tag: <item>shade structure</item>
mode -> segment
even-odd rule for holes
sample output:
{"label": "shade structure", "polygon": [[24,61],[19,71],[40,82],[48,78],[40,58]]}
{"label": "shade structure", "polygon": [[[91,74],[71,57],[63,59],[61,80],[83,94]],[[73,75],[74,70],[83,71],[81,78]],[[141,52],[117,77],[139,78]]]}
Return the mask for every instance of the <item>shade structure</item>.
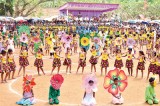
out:
{"label": "shade structure", "polygon": [[118,8],[119,6],[119,4],[112,4],[96,3],[87,3],[73,2],[69,2],[65,4],[59,8],[60,13],[63,14],[67,15],[69,13],[74,14],[72,15],[76,16],[80,14],[83,18],[84,17],[89,16],[87,17],[98,16],[100,15],[104,12],[106,12],[114,10]]}

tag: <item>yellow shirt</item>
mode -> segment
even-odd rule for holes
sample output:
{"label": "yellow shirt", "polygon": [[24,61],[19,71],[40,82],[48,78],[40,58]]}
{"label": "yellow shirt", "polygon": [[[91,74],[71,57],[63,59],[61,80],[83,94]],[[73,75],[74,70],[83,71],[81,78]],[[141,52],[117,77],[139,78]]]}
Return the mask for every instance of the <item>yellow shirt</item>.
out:
{"label": "yellow shirt", "polygon": [[1,60],[3,64],[6,64],[6,55],[5,58],[3,55],[1,59]]}
{"label": "yellow shirt", "polygon": [[37,53],[36,58],[38,59],[42,59],[42,54],[41,53]]}
{"label": "yellow shirt", "polygon": [[143,34],[142,36],[143,38],[147,38],[147,34]]}
{"label": "yellow shirt", "polygon": [[80,53],[80,59],[85,59],[85,55],[82,53]]}
{"label": "yellow shirt", "polygon": [[57,59],[61,58],[55,53],[54,54],[54,58],[59,58]]}
{"label": "yellow shirt", "polygon": [[144,62],[144,58],[143,60],[142,56],[139,60],[139,62]]}
{"label": "yellow shirt", "polygon": [[147,45],[147,49],[151,49],[152,45],[152,43],[148,44]]}
{"label": "yellow shirt", "polygon": [[122,60],[122,59],[121,56],[122,58],[121,54],[117,54],[116,56],[116,60]]}
{"label": "yellow shirt", "polygon": [[68,53],[67,56],[67,58],[71,58],[71,53]]}
{"label": "yellow shirt", "polygon": [[25,50],[26,51],[22,51],[21,56],[26,57],[28,56],[28,52]]}
{"label": "yellow shirt", "polygon": [[159,66],[160,66],[160,62],[156,62],[156,65]]}
{"label": "yellow shirt", "polygon": [[127,60],[132,60],[132,54],[127,54]]}
{"label": "yellow shirt", "polygon": [[102,56],[102,60],[108,60],[108,54],[107,53],[103,53]]}
{"label": "yellow shirt", "polygon": [[151,59],[151,64],[156,64],[156,63],[155,59]]}
{"label": "yellow shirt", "polygon": [[13,61],[13,57],[11,56],[8,57],[8,62],[12,63]]}
{"label": "yellow shirt", "polygon": [[97,56],[97,54],[96,50],[94,50],[90,53],[92,53],[92,56]]}

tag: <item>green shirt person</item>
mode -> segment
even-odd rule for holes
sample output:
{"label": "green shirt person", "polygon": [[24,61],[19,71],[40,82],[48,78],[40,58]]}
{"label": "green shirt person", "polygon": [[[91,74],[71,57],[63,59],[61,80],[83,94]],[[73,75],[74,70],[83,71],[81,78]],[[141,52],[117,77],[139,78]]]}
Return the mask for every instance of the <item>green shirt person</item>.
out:
{"label": "green shirt person", "polygon": [[51,105],[55,104],[59,104],[59,102],[58,98],[60,95],[60,90],[59,89],[57,90],[55,89],[51,86],[50,85],[49,92],[49,102]]}
{"label": "green shirt person", "polygon": [[145,100],[149,105],[158,104],[159,102],[160,101],[156,98],[155,89],[154,91],[155,83],[155,78],[150,78],[149,81],[150,84],[147,88],[146,86],[145,96]]}

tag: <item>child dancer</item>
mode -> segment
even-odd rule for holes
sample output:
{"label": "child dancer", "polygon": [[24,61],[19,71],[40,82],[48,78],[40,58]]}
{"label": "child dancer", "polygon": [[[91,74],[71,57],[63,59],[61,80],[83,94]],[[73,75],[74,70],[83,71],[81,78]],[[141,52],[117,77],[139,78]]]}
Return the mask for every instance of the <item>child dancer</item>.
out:
{"label": "child dancer", "polygon": [[60,95],[60,88],[64,80],[63,76],[59,74],[54,74],[56,75],[53,75],[50,81],[51,84],[49,88],[49,99],[48,97],[49,101],[50,106],[51,105],[55,104],[59,104],[59,99],[58,99]]}
{"label": "child dancer", "polygon": [[156,48],[156,52],[159,53],[160,49],[160,35],[158,35],[159,37],[159,39],[157,39],[155,47]]}
{"label": "child dancer", "polygon": [[156,98],[156,94],[154,89],[156,85],[156,83],[155,78],[150,77],[152,78],[149,79],[149,83],[150,83],[148,87],[146,87],[145,95],[145,99],[146,103],[150,104],[148,105],[158,104],[159,102],[160,101]]}
{"label": "child dancer", "polygon": [[148,80],[150,72],[153,72],[151,73],[156,74],[156,61],[157,55],[156,57],[156,52],[152,52],[151,55],[152,53],[150,63],[148,70],[147,80]]}
{"label": "child dancer", "polygon": [[74,53],[77,53],[78,43],[77,37],[76,34],[73,34],[73,41]]}
{"label": "child dancer", "polygon": [[131,75],[132,77],[133,73],[133,62],[132,57],[134,57],[134,55],[132,53],[132,49],[130,48],[129,47],[128,51],[126,63],[126,68],[128,69],[129,77]]}
{"label": "child dancer", "polygon": [[26,46],[22,46],[20,51],[19,64],[20,66],[18,74],[19,75],[22,68],[23,68],[23,76],[25,76],[25,70],[28,65],[29,65],[28,56],[28,51]]}
{"label": "child dancer", "polygon": [[9,68],[10,66],[9,70],[10,69],[9,78],[10,80],[10,75],[12,71],[12,79],[14,79],[15,69],[16,71],[16,65],[14,59],[13,53],[12,49],[9,49],[8,51],[7,58],[8,62],[7,60],[8,64]]}
{"label": "child dancer", "polygon": [[114,67],[121,69],[123,66],[122,58],[122,54],[120,49],[117,49],[116,54],[116,58],[115,62]]}
{"label": "child dancer", "polygon": [[159,76],[159,81],[160,83],[160,54],[157,55],[156,64],[156,74],[158,74]]}
{"label": "child dancer", "polygon": [[91,64],[91,74],[93,69],[94,68],[95,73],[96,71],[96,65],[98,61],[97,58],[97,52],[95,46],[92,46],[91,50],[90,50],[92,54],[92,55],[89,61]]}
{"label": "child dancer", "polygon": [[148,54],[148,58],[152,58],[151,57],[152,52],[151,54],[152,48],[152,44],[151,40],[149,40],[147,46],[147,50],[146,54]]}
{"label": "child dancer", "polygon": [[79,59],[77,71],[76,73],[78,73],[79,68],[82,67],[82,74],[84,72],[84,68],[86,65],[86,49],[85,48],[81,48],[81,52],[79,54]]}
{"label": "child dancer", "polygon": [[[6,80],[9,74],[9,68],[7,64],[7,59],[6,52],[7,51],[3,50],[1,52],[2,55],[1,60],[1,82],[3,83],[4,82],[8,82]],[[4,79],[3,78],[4,73],[5,71],[6,75]]]}
{"label": "child dancer", "polygon": [[34,85],[36,85],[33,78],[32,77],[32,76],[25,75],[27,76],[23,78],[24,83],[23,84],[23,97],[20,101],[16,102],[16,104],[25,106],[29,106],[35,104],[36,102],[35,98],[34,97],[33,89],[32,89]]}
{"label": "child dancer", "polygon": [[143,51],[139,51],[139,55],[138,59],[139,61],[137,66],[136,75],[136,79],[138,75],[138,70],[141,70],[142,74],[142,79],[143,77],[143,70],[145,70],[145,64],[144,66],[145,60],[145,56]]}
{"label": "child dancer", "polygon": [[[67,48],[67,52],[65,54],[65,59],[63,65],[64,65],[68,66],[66,68],[66,74],[68,74],[72,72],[71,71],[71,54],[72,56],[70,48]],[[69,70],[69,73],[68,73],[68,69],[68,67],[70,71]]]}
{"label": "child dancer", "polygon": [[105,52],[101,53],[102,58],[101,63],[101,77],[103,73],[103,68],[105,68],[105,76],[107,73],[107,67],[109,67],[109,63],[108,60],[109,54],[107,52],[107,48],[103,48],[103,51]]}
{"label": "child dancer", "polygon": [[97,80],[95,76],[93,75],[88,75],[88,77],[87,75],[85,79],[84,77],[84,85],[83,85],[85,89],[84,97],[83,98],[82,102],[82,106],[95,106],[96,104],[95,96],[95,92],[98,90],[97,87]]}
{"label": "child dancer", "polygon": [[[114,105],[122,105],[124,101],[123,97],[122,97],[121,93],[116,94],[118,95],[111,94],[113,95],[112,102]],[[114,78],[114,82],[115,86],[118,86],[118,78]]]}
{"label": "child dancer", "polygon": [[51,76],[53,72],[56,67],[58,67],[58,73],[59,73],[61,65],[61,61],[60,58],[63,58],[58,55],[59,53],[59,48],[58,47],[54,47],[54,52],[55,50],[53,62],[53,67],[51,72]]}
{"label": "child dancer", "polygon": [[62,45],[61,38],[58,38],[56,45],[59,49],[59,56],[62,50]]}
{"label": "child dancer", "polygon": [[44,53],[43,55],[43,51],[42,48],[39,48],[37,53],[31,53],[34,54],[36,57],[36,59],[34,63],[34,66],[37,67],[37,71],[39,76],[41,75],[39,71],[41,70],[45,76],[45,74],[43,68],[43,60],[42,60]]}

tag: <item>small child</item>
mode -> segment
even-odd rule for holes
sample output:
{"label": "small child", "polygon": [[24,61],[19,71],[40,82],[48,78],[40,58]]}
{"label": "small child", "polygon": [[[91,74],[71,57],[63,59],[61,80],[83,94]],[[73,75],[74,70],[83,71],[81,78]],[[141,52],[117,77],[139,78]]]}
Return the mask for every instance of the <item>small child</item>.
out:
{"label": "small child", "polygon": [[[7,82],[7,80],[6,80],[9,74],[9,68],[7,64],[7,58],[6,54],[7,54],[5,50],[2,50],[1,53],[2,54],[1,61],[1,82],[4,83],[2,82]],[[4,73],[5,71],[6,75],[4,79],[3,78]]]}
{"label": "small child", "polygon": [[28,56],[28,51],[26,46],[22,46],[20,51],[19,62],[20,67],[19,70],[18,75],[19,75],[22,68],[23,68],[23,76],[25,76],[25,68],[29,65]]}
{"label": "small child", "polygon": [[123,67],[122,54],[120,49],[117,49],[116,54],[116,58],[115,62],[114,67],[121,69]]}
{"label": "small child", "polygon": [[139,51],[139,55],[138,59],[139,61],[137,66],[136,75],[137,78],[138,74],[138,70],[141,70],[142,74],[142,79],[143,77],[143,70],[145,70],[145,64],[144,66],[145,62],[145,56],[143,51]]}
{"label": "small child", "polygon": [[50,81],[51,84],[49,88],[49,99],[48,97],[49,101],[50,106],[51,105],[55,104],[59,104],[59,99],[58,98],[60,95],[60,88],[64,80],[63,76],[59,74],[54,74],[56,75],[53,75]]}
{"label": "small child", "polygon": [[159,76],[159,81],[160,83],[160,54],[157,55],[156,64],[156,74],[158,74]]}
{"label": "small child", "polygon": [[95,73],[96,71],[96,65],[98,61],[97,56],[97,52],[95,46],[92,46],[92,49],[90,50],[92,54],[92,56],[91,56],[89,61],[91,64],[91,74],[93,69],[94,68]]}
{"label": "small child", "polygon": [[63,65],[64,65],[68,66],[66,68],[66,72],[68,75],[68,67],[69,69],[69,73],[71,73],[71,54],[72,56],[70,48],[67,48],[67,52],[65,54],[65,59]]}
{"label": "small child", "polygon": [[61,56],[57,54],[59,54],[59,48],[58,47],[54,47],[54,52],[55,50],[53,62],[53,67],[51,72],[51,76],[53,72],[56,67],[58,67],[58,73],[59,73],[61,65],[61,60],[59,59],[63,57],[59,57]]}
{"label": "small child", "polygon": [[109,63],[108,60],[109,54],[107,52],[107,48],[103,48],[103,51],[105,52],[101,53],[102,58],[101,63],[101,77],[103,73],[103,68],[105,68],[105,76],[107,73],[107,67],[109,67]]}
{"label": "small child", "polygon": [[24,83],[23,84],[23,97],[20,101],[16,102],[16,104],[25,106],[29,106],[35,104],[36,102],[35,98],[34,97],[33,89],[32,89],[34,85],[36,85],[35,81],[34,83],[34,78],[32,78],[31,74],[30,76],[26,75],[23,79]]}
{"label": "small child", "polygon": [[128,54],[125,56],[127,56],[126,65],[127,70],[128,68],[129,77],[131,75],[132,77],[133,73],[133,62],[132,57],[134,57],[134,55],[132,53],[132,49],[130,48],[128,48]]}
{"label": "small child", "polygon": [[9,49],[8,51],[7,58],[8,62],[7,60],[8,64],[9,68],[10,66],[9,70],[10,69],[9,78],[10,80],[10,75],[12,71],[12,79],[14,79],[15,69],[16,71],[16,65],[14,59],[13,53],[12,49]]}
{"label": "small child", "polygon": [[42,48],[39,48],[37,53],[31,53],[34,54],[36,57],[36,59],[34,63],[34,66],[37,67],[38,75],[40,75],[39,71],[41,70],[45,76],[45,74],[43,68],[43,58],[42,60],[43,56],[43,52]]}
{"label": "small child", "polygon": [[97,81],[96,77],[92,75],[88,75],[85,79],[84,77],[84,83],[85,91],[84,96],[82,102],[82,106],[95,106],[96,104],[95,96],[95,92],[98,90],[97,87]]}
{"label": "small child", "polygon": [[[121,93],[116,94],[118,95],[111,94],[113,95],[112,102],[114,105],[122,105],[124,101],[123,97],[122,97]],[[118,86],[118,78],[114,78],[114,82],[115,86]]]}
{"label": "small child", "polygon": [[79,59],[77,71],[76,73],[78,73],[79,68],[82,67],[82,74],[84,72],[84,68],[86,65],[86,49],[85,48],[81,48],[81,52],[79,54]]}
{"label": "small child", "polygon": [[150,64],[148,68],[148,72],[147,79],[148,80],[150,72],[153,72],[151,73],[156,74],[156,61],[157,55],[156,57],[156,52],[152,52],[151,55],[152,53],[151,57]]}

